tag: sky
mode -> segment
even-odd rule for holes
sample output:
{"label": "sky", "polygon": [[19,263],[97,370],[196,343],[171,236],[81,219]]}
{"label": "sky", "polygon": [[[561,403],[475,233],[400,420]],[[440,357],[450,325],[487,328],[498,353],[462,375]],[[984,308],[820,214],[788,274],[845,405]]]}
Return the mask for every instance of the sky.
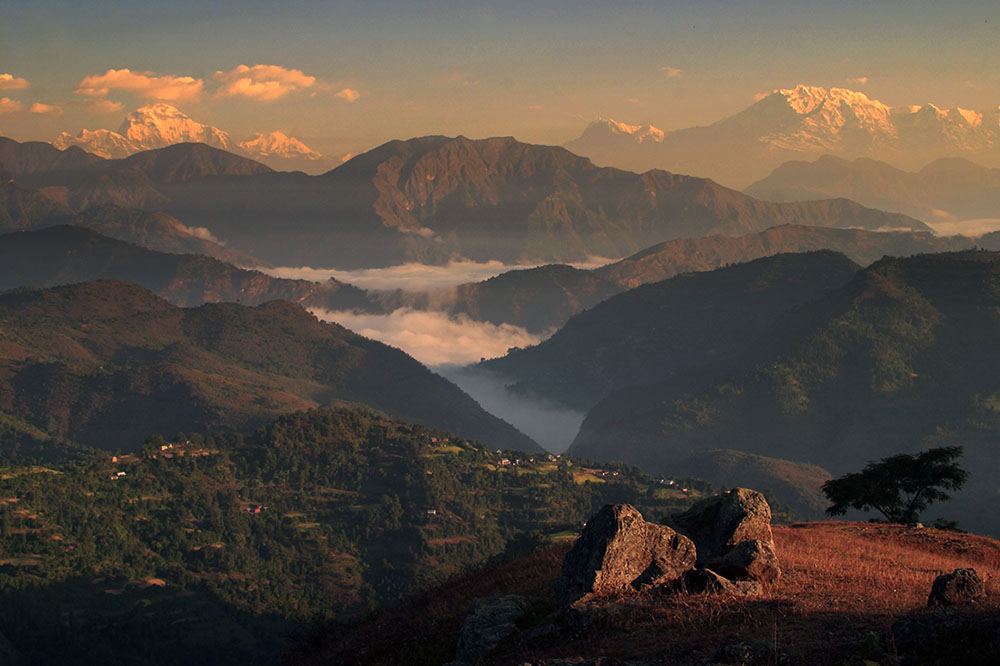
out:
{"label": "sky", "polygon": [[282,130],[329,156],[360,152],[392,139],[434,134],[481,137],[507,135],[533,143],[560,144],[579,136],[588,123],[600,117],[670,129],[707,124],[742,110],[761,92],[803,84],[857,89],[890,105],[934,103],[982,110],[1000,105],[1000,15],[995,2],[796,1],[606,2],[416,2],[220,1],[0,0],[0,134],[19,140],[52,140],[61,131],[118,127],[126,113],[153,101],[168,101],[198,121],[220,127],[240,141],[260,131]]}

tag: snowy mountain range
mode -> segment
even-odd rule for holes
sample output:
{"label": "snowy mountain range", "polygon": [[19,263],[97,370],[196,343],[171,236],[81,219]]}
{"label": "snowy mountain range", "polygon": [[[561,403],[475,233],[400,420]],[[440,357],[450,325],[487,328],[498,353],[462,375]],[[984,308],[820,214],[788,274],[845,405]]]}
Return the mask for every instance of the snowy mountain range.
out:
{"label": "snowy mountain range", "polygon": [[259,133],[245,141],[237,142],[226,132],[213,126],[198,123],[175,107],[165,103],[155,103],[140,108],[128,114],[117,131],[105,129],[84,130],[75,136],[63,131],[52,144],[61,150],[75,145],[91,153],[107,158],[123,158],[139,152],[187,142],[205,143],[210,146],[263,161],[277,168],[288,168],[287,160],[316,161],[323,157],[297,139],[281,132]]}
{"label": "snowy mountain range", "polygon": [[825,153],[848,159],[867,157],[886,161],[902,168],[916,169],[939,157],[965,157],[990,166],[1000,166],[1000,111],[996,108],[983,112],[959,108],[942,109],[932,104],[893,107],[867,97],[864,93],[846,89],[799,85],[794,88],[775,90],[743,111],[710,125],[665,132],[651,126],[632,125],[604,118],[590,124],[580,137],[566,144],[567,148],[602,164],[643,171],[654,168],[713,178],[729,186],[742,187],[767,175],[775,167],[788,160],[814,159]]}

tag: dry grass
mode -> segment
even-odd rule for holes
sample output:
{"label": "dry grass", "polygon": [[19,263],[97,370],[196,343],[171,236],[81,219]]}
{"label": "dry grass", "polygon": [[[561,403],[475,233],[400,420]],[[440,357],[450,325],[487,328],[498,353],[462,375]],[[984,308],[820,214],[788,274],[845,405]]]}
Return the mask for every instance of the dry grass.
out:
{"label": "dry grass", "polygon": [[[563,658],[605,656],[654,664],[715,664],[721,647],[746,645],[746,654],[724,663],[773,664],[837,665],[862,664],[864,660],[884,664],[895,663],[889,628],[898,616],[926,612],[927,596],[935,576],[962,567],[973,567],[986,579],[990,596],[979,608],[993,612],[1000,611],[1000,542],[983,537],[894,525],[831,522],[774,527],[775,544],[785,574],[756,597],[638,593],[596,604],[587,628],[554,630],[533,640],[511,641],[488,664],[548,664]],[[540,609],[555,608],[552,586],[569,544],[563,544],[521,560],[489,568],[424,593],[400,607],[379,613],[351,627],[339,627],[334,641],[329,636],[317,650],[297,653],[288,663],[431,664],[450,660],[470,599],[514,592],[538,598]]]}

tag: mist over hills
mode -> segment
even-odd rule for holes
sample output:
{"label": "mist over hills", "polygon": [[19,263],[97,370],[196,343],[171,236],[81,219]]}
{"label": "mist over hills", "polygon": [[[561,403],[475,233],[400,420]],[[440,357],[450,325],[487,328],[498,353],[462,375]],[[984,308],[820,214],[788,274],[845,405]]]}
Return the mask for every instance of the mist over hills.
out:
{"label": "mist over hills", "polygon": [[739,113],[708,125],[665,132],[649,126],[640,126],[604,119],[592,123],[579,138],[567,143],[566,147],[601,164],[642,171],[656,168],[712,178],[731,187],[745,187],[788,160],[814,159],[827,152],[849,159],[866,156],[914,170],[939,157],[964,157],[1000,167],[1000,119],[996,108],[980,112],[960,108],[940,109],[932,104],[892,107],[867,97],[864,93],[846,89],[799,85],[793,88],[775,90]]}
{"label": "mist over hills", "polygon": [[995,518],[996,476],[995,438],[997,393],[996,308],[1000,256],[993,252],[966,252],[881,260],[817,302],[789,311],[736,360],[692,367],[655,386],[634,387],[609,396],[591,411],[569,452],[598,458],[611,456],[651,468],[678,463],[690,455],[716,448],[724,441],[747,453],[819,464],[837,474],[857,468],[857,462],[949,443],[967,447],[963,465],[974,473],[968,489],[947,510],[972,530],[999,532]]}
{"label": "mist over hills", "polygon": [[192,309],[177,308],[135,284],[101,281],[40,290],[19,290],[0,293],[0,344],[4,349],[0,379],[4,385],[0,409],[53,437],[102,448],[133,450],[152,432],[243,430],[281,413],[340,403],[364,404],[416,422],[435,423],[498,447],[539,450],[536,444],[507,424],[484,412],[469,396],[400,351],[362,337],[334,324],[322,323],[297,306],[277,300],[252,308],[234,304],[211,304]]}

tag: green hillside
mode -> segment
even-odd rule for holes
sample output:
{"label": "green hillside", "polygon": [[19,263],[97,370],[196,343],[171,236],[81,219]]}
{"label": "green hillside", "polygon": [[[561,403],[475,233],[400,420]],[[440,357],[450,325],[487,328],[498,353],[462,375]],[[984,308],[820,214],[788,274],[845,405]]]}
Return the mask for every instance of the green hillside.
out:
{"label": "green hillside", "polygon": [[829,290],[841,286],[853,276],[858,266],[842,255],[827,250],[811,253],[778,255],[709,272],[685,274],[661,282],[644,285],[611,298],[573,317],[554,336],[534,347],[512,350],[505,356],[479,365],[511,382],[516,392],[538,395],[558,404],[586,411],[610,392],[626,387],[663,381],[679,368],[729,357],[750,346],[773,322],[778,315],[792,307],[816,299]]}
{"label": "green hillside", "polygon": [[692,368],[665,382],[612,395],[592,410],[570,451],[576,455],[624,460],[655,470],[692,454],[722,446],[754,454],[818,464],[837,474],[856,469],[866,461],[899,452],[912,452],[945,442],[966,445],[965,464],[973,475],[962,501],[973,511],[954,509],[959,520],[1000,534],[999,512],[984,509],[997,504],[997,413],[1000,408],[1000,348],[995,344],[1000,328],[1000,254],[980,251],[956,253],[881,260],[818,302],[798,308],[779,318],[739,362]]}
{"label": "green hillside", "polygon": [[253,308],[234,304],[211,304],[191,309],[177,308],[140,287],[126,283],[102,281],[38,290],[23,290],[0,293],[0,408],[53,437],[104,449],[133,448],[150,432],[244,430],[285,412],[340,403],[365,404],[400,417],[445,428],[496,447],[537,450],[537,444],[507,424],[483,411],[469,396],[398,349],[361,337],[335,324],[321,323],[300,307],[277,300]]}
{"label": "green hillside", "polygon": [[92,454],[68,465],[0,467],[0,620],[8,654],[30,655],[31,663],[100,664],[264,663],[303,638],[312,621],[343,618],[397,601],[401,596],[482,565],[488,559],[518,554],[574,533],[591,513],[607,502],[629,502],[654,515],[682,508],[712,488],[685,480],[686,493],[623,466],[601,466],[510,451],[498,452],[454,435],[382,416],[369,410],[336,409],[285,415],[248,435],[152,437],[134,454]]}

